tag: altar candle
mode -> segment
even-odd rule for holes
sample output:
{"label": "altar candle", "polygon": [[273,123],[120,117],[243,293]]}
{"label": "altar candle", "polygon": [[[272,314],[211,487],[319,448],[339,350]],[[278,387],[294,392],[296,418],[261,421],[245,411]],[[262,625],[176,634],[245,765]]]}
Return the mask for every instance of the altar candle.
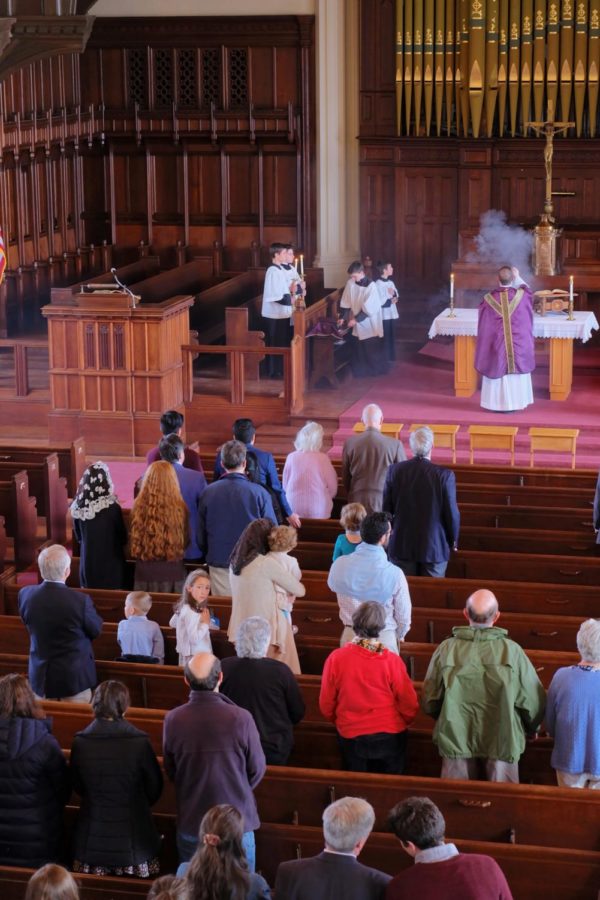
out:
{"label": "altar candle", "polygon": [[574,298],[574,276],[570,274],[569,279],[569,301],[572,305],[573,304]]}
{"label": "altar candle", "polygon": [[299,273],[302,278],[304,278],[304,259],[303,254],[300,254],[299,261],[300,259],[300,268]]}
{"label": "altar candle", "polygon": [[298,258],[296,257],[294,257],[294,267],[298,272]]}
{"label": "altar candle", "polygon": [[454,298],[454,283],[455,277],[454,273],[450,273],[450,299],[453,300]]}

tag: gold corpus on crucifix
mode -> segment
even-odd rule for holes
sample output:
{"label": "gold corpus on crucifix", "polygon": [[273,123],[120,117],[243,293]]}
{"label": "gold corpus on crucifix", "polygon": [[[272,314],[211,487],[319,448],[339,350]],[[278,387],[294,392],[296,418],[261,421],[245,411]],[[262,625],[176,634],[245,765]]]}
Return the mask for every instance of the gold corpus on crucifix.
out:
{"label": "gold corpus on crucifix", "polygon": [[555,135],[565,132],[576,124],[572,122],[558,122],[550,121],[551,107],[549,103],[548,120],[544,122],[526,122],[526,127],[531,128],[537,135],[545,137],[544,160],[546,176],[544,210],[540,217],[540,221],[533,230],[534,237],[533,260],[534,273],[538,276],[550,276],[558,273],[557,240],[563,230],[554,226],[554,216],[552,180],[553,143]]}

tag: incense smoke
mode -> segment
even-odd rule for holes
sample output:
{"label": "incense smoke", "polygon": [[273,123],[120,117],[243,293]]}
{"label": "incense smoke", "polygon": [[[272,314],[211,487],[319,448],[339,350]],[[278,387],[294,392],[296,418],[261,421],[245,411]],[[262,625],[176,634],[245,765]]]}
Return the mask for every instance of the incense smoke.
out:
{"label": "incense smoke", "polygon": [[531,255],[533,247],[533,233],[518,226],[506,224],[506,213],[498,210],[489,210],[481,215],[479,233],[475,239],[476,251],[466,255],[467,262],[493,266],[497,268],[503,265],[509,265],[518,268],[521,275],[525,280],[532,275],[531,264]]}

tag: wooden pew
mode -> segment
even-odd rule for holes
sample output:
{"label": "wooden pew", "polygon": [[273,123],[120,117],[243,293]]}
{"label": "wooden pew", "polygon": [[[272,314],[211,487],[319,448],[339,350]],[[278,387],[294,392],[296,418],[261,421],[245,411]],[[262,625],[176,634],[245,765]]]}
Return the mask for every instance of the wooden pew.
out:
{"label": "wooden pew", "polygon": [[66,479],[69,497],[74,496],[81,477],[86,467],[85,440],[82,436],[70,442],[45,446],[31,446],[31,444],[17,444],[11,441],[0,440],[0,460],[21,463],[21,467],[26,469],[29,463],[42,463],[46,457],[54,453],[58,456],[59,474]]}
{"label": "wooden pew", "polygon": [[37,514],[46,518],[46,530],[48,539],[55,543],[66,543],[66,521],[68,502],[66,479],[59,474],[59,462],[57,453],[51,453],[40,461],[33,461],[25,463],[21,460],[9,460],[0,451],[0,481],[6,481],[24,469],[28,475],[29,490],[36,501]]}
{"label": "wooden pew", "polygon": [[37,538],[37,511],[35,498],[29,495],[29,484],[26,471],[22,470],[0,481],[0,515],[3,519],[7,535],[13,538],[15,564],[20,568],[24,568],[32,564],[36,556]]}
{"label": "wooden pew", "polygon": [[448,576],[468,578],[472,580],[491,579],[500,580],[546,582],[557,584],[599,585],[600,581],[600,557],[580,557],[569,555],[554,555],[507,553],[460,550],[451,556],[447,571]]}
{"label": "wooden pew", "polygon": [[[79,887],[81,900],[141,900],[146,897],[152,881],[127,877],[115,877],[78,874],[74,876]],[[1,892],[3,900],[23,900],[27,883],[34,872],[34,869],[0,866],[0,880]]]}
{"label": "wooden pew", "polygon": [[[491,855],[495,858],[506,876],[515,900],[579,900],[596,897],[600,878],[600,853],[549,848],[528,845],[516,846],[509,843],[493,843],[457,840],[459,851]],[[257,863],[268,882],[273,883],[278,864],[284,860],[314,856],[323,850],[322,828],[264,824],[256,834],[257,850]],[[360,855],[361,863],[393,874],[414,864],[402,850],[396,838],[391,835],[373,832]],[[454,837],[448,832],[448,840]]]}

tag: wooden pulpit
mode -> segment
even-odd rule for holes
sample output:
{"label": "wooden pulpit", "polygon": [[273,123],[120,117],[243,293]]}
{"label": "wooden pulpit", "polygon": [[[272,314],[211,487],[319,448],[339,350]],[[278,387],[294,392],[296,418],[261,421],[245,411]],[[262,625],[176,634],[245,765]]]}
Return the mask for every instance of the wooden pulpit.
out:
{"label": "wooden pulpit", "polygon": [[184,402],[182,345],[190,342],[189,308],[193,303],[192,296],[176,296],[159,303],[132,305],[131,297],[123,291],[102,290],[74,295],[75,304],[52,303],[41,309],[48,322],[51,398],[51,411],[49,417],[49,441],[74,439],[83,435],[89,452],[94,454],[141,455],[159,436],[159,417],[167,409],[182,410]]}

